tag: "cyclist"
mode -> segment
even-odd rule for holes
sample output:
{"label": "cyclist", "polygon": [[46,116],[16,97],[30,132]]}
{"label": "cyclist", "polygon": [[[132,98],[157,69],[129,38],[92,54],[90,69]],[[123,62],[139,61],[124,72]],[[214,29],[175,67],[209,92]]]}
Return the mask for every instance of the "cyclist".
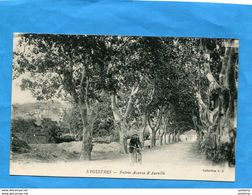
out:
{"label": "cyclist", "polygon": [[[136,133],[134,133],[131,137],[129,144],[129,150],[131,163],[134,163],[132,162],[136,161],[136,163],[141,163],[142,161],[142,152],[141,154],[142,145],[140,141],[139,135]],[[135,155],[134,157],[134,149],[136,153],[137,151],[138,157],[137,159],[134,159]]]}

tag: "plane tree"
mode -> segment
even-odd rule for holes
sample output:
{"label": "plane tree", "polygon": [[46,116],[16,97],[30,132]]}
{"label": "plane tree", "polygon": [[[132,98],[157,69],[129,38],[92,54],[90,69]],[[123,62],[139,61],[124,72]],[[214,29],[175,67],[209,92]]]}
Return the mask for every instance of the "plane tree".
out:
{"label": "plane tree", "polygon": [[222,40],[215,39],[217,40],[204,40],[200,43],[200,47],[204,54],[201,57],[207,59],[203,64],[202,75],[206,81],[204,89],[198,88],[198,92],[196,92],[199,108],[199,121],[196,125],[202,129],[200,138],[201,146],[209,158],[215,161],[223,161],[227,160],[230,162],[234,163],[235,139],[236,129],[237,89],[237,77],[238,57],[237,53],[238,44],[237,40],[230,39]]}
{"label": "plane tree", "polygon": [[194,127],[200,136],[204,132],[224,132],[226,126],[236,126],[232,122],[235,117],[236,82],[237,66],[237,57],[233,48],[224,46],[226,44],[233,45],[233,40],[226,41],[191,38],[146,37],[97,36],[58,35],[19,34],[15,36],[16,46],[14,50],[13,71],[14,78],[19,77],[23,78],[21,88],[30,90],[38,100],[44,100],[58,98],[72,102],[78,109],[82,127],[82,146],[81,159],[91,159],[93,130],[99,110],[106,110],[103,105],[110,105],[109,116],[113,116],[113,128],[119,133],[120,152],[127,153],[127,140],[130,130],[138,129],[142,139],[147,126],[151,127],[152,135],[152,146],[156,145],[157,132],[159,134],[161,145],[166,136],[172,134],[177,136],[185,131]]}
{"label": "plane tree", "polygon": [[81,159],[91,159],[93,126],[98,113],[99,106],[106,89],[110,85],[106,81],[107,66],[111,60],[111,53],[110,44],[112,40],[118,38],[110,37],[105,38],[98,36],[57,35],[27,34],[17,34],[15,37],[16,46],[14,50],[13,71],[14,78],[21,76],[22,80],[21,88],[30,90],[37,100],[45,100],[57,98],[66,99],[71,99],[78,108],[81,118],[83,131],[82,132],[83,141],[81,155]]}

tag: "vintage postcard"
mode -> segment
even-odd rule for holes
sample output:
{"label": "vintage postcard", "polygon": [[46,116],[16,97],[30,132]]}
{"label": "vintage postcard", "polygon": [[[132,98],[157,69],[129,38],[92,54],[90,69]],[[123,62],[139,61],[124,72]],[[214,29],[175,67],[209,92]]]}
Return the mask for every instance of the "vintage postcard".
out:
{"label": "vintage postcard", "polygon": [[19,175],[82,177],[138,178],[153,179],[207,180],[218,181],[235,181],[235,148],[236,143],[238,52],[239,43],[237,39],[208,38],[121,36],[73,35],[47,34],[26,34],[14,33],[12,104],[10,175]]}

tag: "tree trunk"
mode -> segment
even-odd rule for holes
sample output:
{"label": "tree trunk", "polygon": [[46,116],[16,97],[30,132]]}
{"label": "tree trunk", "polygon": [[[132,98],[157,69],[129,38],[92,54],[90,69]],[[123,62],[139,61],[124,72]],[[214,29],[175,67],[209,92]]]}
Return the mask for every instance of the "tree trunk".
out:
{"label": "tree trunk", "polygon": [[163,142],[166,146],[166,140],[167,134],[168,133],[164,132],[163,138]]}
{"label": "tree trunk", "polygon": [[172,142],[172,138],[173,134],[171,132],[169,135],[169,144],[173,143]]}
{"label": "tree trunk", "polygon": [[111,105],[114,118],[114,121],[115,127],[117,130],[119,134],[119,135],[120,153],[124,153],[123,154],[127,153],[127,142],[126,135],[125,135],[128,129],[125,121],[124,120],[123,116],[120,114],[119,109],[116,104],[116,100],[115,95],[112,95],[111,98]]}
{"label": "tree trunk", "polygon": [[83,127],[83,139],[82,144],[81,157],[79,157],[83,160],[91,160],[92,145],[92,141],[91,130],[93,130],[89,127]]}
{"label": "tree trunk", "polygon": [[85,105],[81,104],[80,105],[80,110],[82,121],[83,126],[82,141],[82,147],[81,154],[80,158],[83,160],[91,160],[92,144],[92,140],[93,124],[94,120],[90,120],[89,115],[86,113],[88,112]]}
{"label": "tree trunk", "polygon": [[125,134],[123,130],[120,130],[119,133],[119,139],[120,149],[120,153],[128,153],[127,146],[127,140]]}
{"label": "tree trunk", "polygon": [[177,135],[177,142],[180,142],[180,132],[178,132]]}
{"label": "tree trunk", "polygon": [[151,144],[151,147],[155,147],[156,145],[156,131],[154,130],[152,130]]}
{"label": "tree trunk", "polygon": [[162,132],[161,131],[160,138],[160,146],[164,145],[163,144],[163,142],[164,134],[166,133]]}
{"label": "tree trunk", "polygon": [[151,147],[157,146],[156,145],[156,135],[162,122],[162,118],[163,118],[162,114],[163,114],[161,110],[159,110],[156,123],[155,125],[151,125],[151,121],[149,117],[148,120],[148,125],[150,126],[152,133],[151,143]]}
{"label": "tree trunk", "polygon": [[141,130],[140,135],[140,140],[142,144],[143,148],[144,146],[144,132],[145,134],[146,126],[147,126],[146,123],[145,123]]}
{"label": "tree trunk", "polygon": [[169,133],[165,133],[165,139],[164,144],[167,145],[168,143],[168,139]]}
{"label": "tree trunk", "polygon": [[[93,127],[94,119],[96,118],[97,112],[92,112],[95,110],[91,110],[88,103],[88,95],[89,79],[86,74],[86,66],[84,65],[83,67],[81,80],[80,85],[80,94],[82,94],[78,96],[76,92],[75,93],[74,97],[75,97],[76,104],[78,102],[79,109],[82,121],[83,127],[83,131],[82,136],[83,134],[82,143],[81,154],[80,158],[83,160],[91,160],[92,144],[92,139]],[[94,108],[96,109],[96,103]]]}
{"label": "tree trunk", "polygon": [[123,153],[127,153],[127,140],[125,136],[126,132],[129,130],[129,126],[127,123],[127,119],[129,116],[133,108],[133,98],[137,93],[139,89],[139,85],[137,84],[135,84],[132,88],[127,104],[125,113],[124,114],[120,113],[117,103],[116,94],[112,94],[111,97],[111,106],[114,118],[114,123],[117,124],[120,140],[119,138],[119,142],[121,146],[120,152]]}
{"label": "tree trunk", "polygon": [[120,153],[125,154],[127,153],[127,140],[126,133],[127,129],[125,129],[126,127],[124,126],[122,121],[117,121],[113,122],[115,123],[115,129],[117,130],[119,137],[120,151],[119,149]]}
{"label": "tree trunk", "polygon": [[176,137],[177,139],[177,133],[175,133],[173,139],[174,139],[174,143],[178,142],[177,141]]}
{"label": "tree trunk", "polygon": [[176,143],[176,133],[174,133],[172,139],[172,143]]}
{"label": "tree trunk", "polygon": [[[205,62],[205,67],[207,75],[206,76],[210,83],[208,90],[209,98],[218,90],[218,98],[211,104],[207,103],[205,104],[202,100],[201,95],[197,95],[200,111],[199,109],[200,117],[201,127],[200,141],[204,141],[203,139],[204,135],[201,129],[207,129],[206,133],[211,136],[206,137],[208,143],[210,140],[214,152],[218,151],[220,146],[224,143],[230,142],[230,130],[235,129],[235,119],[236,110],[235,106],[237,91],[235,70],[237,59],[236,49],[234,45],[232,40],[229,40],[224,43],[226,44],[225,53],[223,60],[218,82],[214,78],[211,72],[209,64]],[[211,106],[214,105],[214,107]]]}
{"label": "tree trunk", "polygon": [[[235,52],[235,48],[226,48],[226,57],[223,64],[225,68],[221,73],[222,73],[221,77],[220,78],[220,84],[223,85],[225,90],[223,91],[221,99],[223,100],[222,105],[221,103],[221,108],[223,111],[221,118],[220,136],[221,136],[220,140],[223,142],[229,142],[230,140],[229,133],[231,129],[235,129],[235,119],[236,121],[235,114],[235,105],[237,89],[236,88],[235,67],[237,62],[237,58]],[[224,102],[224,100],[229,101],[227,106],[227,102]],[[232,42],[230,42],[230,45],[232,45]]]}
{"label": "tree trunk", "polygon": [[168,132],[167,137],[167,144],[170,144],[170,134],[172,133]]}

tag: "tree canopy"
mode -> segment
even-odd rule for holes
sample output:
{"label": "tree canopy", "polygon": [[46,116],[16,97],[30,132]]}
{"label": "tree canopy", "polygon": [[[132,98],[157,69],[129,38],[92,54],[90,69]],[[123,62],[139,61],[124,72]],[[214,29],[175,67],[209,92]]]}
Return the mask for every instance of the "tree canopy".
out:
{"label": "tree canopy", "polygon": [[155,37],[98,36],[92,35],[65,35],[31,34],[18,34],[15,38],[17,43],[14,49],[13,71],[14,78],[26,75],[22,82],[22,89],[30,90],[38,100],[59,98],[69,102],[78,107],[83,129],[83,155],[91,159],[93,128],[99,126],[96,121],[102,121],[107,114],[108,121],[115,120],[112,129],[118,129],[121,144],[125,145],[125,135],[132,127],[144,130],[148,124],[150,126],[154,135],[160,130],[177,134],[194,128],[198,131],[202,131],[204,120],[202,116],[202,102],[211,109],[216,102],[209,99],[209,95],[213,95],[213,91],[218,91],[217,82],[220,74],[223,70],[223,59],[225,58],[226,40],[221,39]]}

